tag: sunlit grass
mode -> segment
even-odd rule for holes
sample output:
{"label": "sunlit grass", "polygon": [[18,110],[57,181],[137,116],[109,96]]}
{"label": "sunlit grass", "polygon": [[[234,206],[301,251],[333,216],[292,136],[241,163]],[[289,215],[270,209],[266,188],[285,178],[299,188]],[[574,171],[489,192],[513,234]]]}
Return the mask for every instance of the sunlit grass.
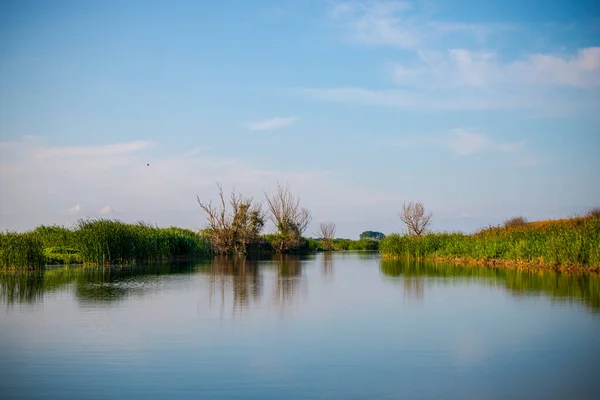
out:
{"label": "sunlit grass", "polygon": [[536,222],[513,227],[493,227],[485,229],[473,235],[467,235],[459,233],[433,233],[421,237],[411,236],[390,235],[381,242],[380,251],[385,257],[392,258],[419,259],[450,258],[468,258],[486,260],[497,260],[520,261],[538,265],[560,266],[600,267],[600,218],[587,217],[569,220]]}
{"label": "sunlit grass", "polygon": [[95,265],[107,265],[201,257],[211,255],[211,249],[207,241],[192,231],[175,227],[159,228],[145,223],[129,224],[114,220],[97,219],[99,220],[80,220],[74,229],[69,229],[59,226],[41,226],[30,232],[24,233],[0,233],[0,268],[11,269],[40,269],[49,264],[66,264],[81,263]]}

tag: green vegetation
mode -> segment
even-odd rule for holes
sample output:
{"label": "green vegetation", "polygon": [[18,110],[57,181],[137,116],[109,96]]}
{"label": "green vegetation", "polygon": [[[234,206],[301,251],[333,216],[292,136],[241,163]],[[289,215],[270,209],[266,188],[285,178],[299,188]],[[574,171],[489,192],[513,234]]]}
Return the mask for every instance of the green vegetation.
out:
{"label": "green vegetation", "polygon": [[39,236],[32,232],[24,233],[18,233],[9,232],[5,233],[0,233],[0,268],[37,269],[42,268],[45,264],[45,260],[43,243]]}
{"label": "green vegetation", "polygon": [[211,248],[201,236],[189,230],[177,228],[158,228],[145,223],[129,224],[114,220],[98,219],[100,220],[80,220],[74,230],[58,226],[40,226],[31,232],[23,233],[0,233],[0,268],[15,269],[41,269],[48,264],[63,264],[82,263],[96,265],[125,264],[129,263],[200,257],[211,254]]}
{"label": "green vegetation", "polygon": [[356,240],[336,238],[331,240],[331,245],[326,245],[325,241],[319,238],[316,239],[310,238],[306,240],[306,245],[309,250],[314,251],[346,251],[350,250],[353,251],[378,251],[380,241],[371,239],[364,239]]}
{"label": "green vegetation", "polygon": [[168,228],[158,228],[144,223],[132,224],[126,224],[119,221],[105,220],[97,220],[89,221],[83,220],[78,223],[76,231],[76,245],[84,262],[98,265],[117,264],[164,260],[180,258],[190,258],[208,255],[210,251],[207,245],[192,231],[174,227]]}
{"label": "green vegetation", "polygon": [[459,233],[433,233],[422,236],[393,234],[387,237],[381,242],[380,251],[387,258],[412,259],[457,259],[502,260],[542,266],[576,266],[590,269],[600,267],[600,217],[585,217],[558,221],[546,221],[527,223],[523,221],[503,227],[492,227],[481,231],[473,235],[467,235]]}
{"label": "green vegetation", "polygon": [[360,234],[360,239],[365,239],[382,240],[386,237],[383,233],[374,231],[365,231]]}

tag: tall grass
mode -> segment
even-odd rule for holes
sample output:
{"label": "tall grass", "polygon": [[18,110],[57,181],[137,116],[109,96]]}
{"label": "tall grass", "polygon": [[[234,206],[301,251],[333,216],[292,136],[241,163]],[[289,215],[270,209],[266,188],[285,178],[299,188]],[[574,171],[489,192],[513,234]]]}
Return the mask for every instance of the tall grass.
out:
{"label": "tall grass", "polygon": [[119,221],[99,219],[100,220],[80,220],[77,225],[76,232],[76,246],[84,262],[97,265],[120,264],[202,256],[210,254],[210,249],[207,243],[192,231],[175,227],[167,228],[158,228],[145,223],[127,224]]}
{"label": "tall grass", "polygon": [[435,233],[419,237],[413,236],[402,236],[394,234],[387,237],[380,243],[380,251],[385,257],[407,259],[462,258],[489,260],[493,259],[515,261],[523,261],[542,265],[565,266],[600,267],[600,218],[577,218],[571,220],[538,222],[512,227],[497,227],[486,229],[473,235],[468,235],[457,233]]}
{"label": "tall grass", "polygon": [[5,233],[0,233],[0,268],[25,269],[39,269],[44,267],[45,263],[44,250],[43,243],[35,233],[19,233],[7,232]]}
{"label": "tall grass", "polygon": [[79,220],[74,230],[58,226],[41,226],[30,232],[24,233],[0,233],[0,268],[11,269],[41,269],[47,264],[60,264],[81,263],[97,265],[126,264],[136,262],[141,262],[201,257],[211,254],[211,248],[207,241],[192,231],[175,227],[159,228],[145,223],[129,224],[114,220],[97,219],[99,220]]}

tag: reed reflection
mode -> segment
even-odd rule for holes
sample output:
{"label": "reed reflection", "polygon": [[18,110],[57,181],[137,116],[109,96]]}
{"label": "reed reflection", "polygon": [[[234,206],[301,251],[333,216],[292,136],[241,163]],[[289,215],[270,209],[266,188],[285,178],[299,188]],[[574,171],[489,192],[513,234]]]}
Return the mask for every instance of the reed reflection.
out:
{"label": "reed reflection", "polygon": [[583,303],[593,312],[600,312],[600,276],[589,274],[566,274],[550,271],[527,271],[515,269],[482,267],[420,261],[381,260],[380,265],[380,270],[386,277],[402,277],[403,284],[413,298],[422,299],[424,294],[423,279],[436,276],[436,282],[452,283],[461,282],[485,282],[492,286],[502,286],[510,293],[517,297],[546,295],[557,301],[573,301]]}
{"label": "reed reflection", "polygon": [[21,303],[28,304],[34,304],[38,302],[43,298],[44,288],[44,270],[37,272],[0,272],[0,303],[10,305]]}
{"label": "reed reflection", "polygon": [[0,301],[5,305],[20,304],[32,304],[43,301],[44,294],[60,290],[66,290],[69,284],[74,284],[75,296],[80,303],[86,304],[118,302],[133,296],[142,296],[154,290],[158,290],[155,284],[163,275],[191,274],[194,270],[194,265],[187,263],[157,264],[118,267],[85,267],[48,269],[43,271],[21,272],[0,272]]}

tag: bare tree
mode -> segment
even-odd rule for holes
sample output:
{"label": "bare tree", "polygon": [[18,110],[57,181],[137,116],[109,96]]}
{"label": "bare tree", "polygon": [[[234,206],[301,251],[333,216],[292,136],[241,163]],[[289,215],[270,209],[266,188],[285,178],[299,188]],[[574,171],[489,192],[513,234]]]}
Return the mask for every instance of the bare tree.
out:
{"label": "bare tree", "polygon": [[406,203],[403,204],[403,209],[400,214],[400,218],[407,228],[410,235],[420,236],[427,232],[431,222],[432,213],[425,213],[424,205],[420,202],[412,202]]}
{"label": "bare tree", "polygon": [[306,229],[312,219],[309,210],[300,207],[300,199],[294,196],[288,186],[284,187],[278,184],[276,193],[270,196],[265,193],[267,203],[271,220],[277,229],[277,233],[273,245],[277,251],[282,252],[293,250],[298,248],[302,242],[302,234]]}
{"label": "bare tree", "polygon": [[258,203],[254,203],[252,198],[244,198],[241,194],[237,194],[233,191],[229,201],[230,211],[223,193],[222,185],[218,184],[220,204],[214,205],[212,201],[202,202],[198,196],[197,199],[200,206],[207,214],[208,224],[208,230],[204,232],[210,240],[213,247],[218,253],[229,254],[233,253],[244,254],[248,251],[250,246],[256,242],[264,225],[266,213],[262,210],[262,204]]}
{"label": "bare tree", "polygon": [[585,214],[589,217],[598,218],[600,217],[600,206],[597,206],[592,208]]}
{"label": "bare tree", "polygon": [[319,225],[319,229],[317,235],[323,242],[324,247],[327,251],[333,247],[333,239],[335,235],[336,231],[336,224],[332,222],[324,222]]}

